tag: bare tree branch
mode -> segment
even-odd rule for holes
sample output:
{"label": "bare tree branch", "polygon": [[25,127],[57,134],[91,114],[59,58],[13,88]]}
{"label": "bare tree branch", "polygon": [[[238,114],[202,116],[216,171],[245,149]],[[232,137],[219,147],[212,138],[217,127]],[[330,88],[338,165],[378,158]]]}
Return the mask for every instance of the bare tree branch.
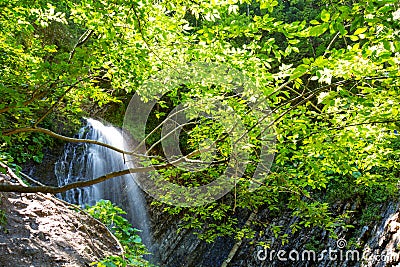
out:
{"label": "bare tree branch", "polygon": [[0,167],[4,168],[6,171],[7,175],[8,175],[13,179],[17,180],[21,187],[27,187],[27,186],[12,170],[12,169],[7,166],[7,165],[0,161]]}
{"label": "bare tree branch", "polygon": [[41,186],[45,186],[45,185],[34,179],[26,174],[22,172],[19,172],[20,175],[25,179],[36,184]]}
{"label": "bare tree branch", "polygon": [[147,167],[143,167],[128,169],[120,171],[114,172],[104,175],[92,180],[75,182],[62,186],[58,187],[54,186],[36,186],[28,187],[20,185],[8,184],[4,183],[0,183],[0,192],[9,192],[32,193],[39,193],[37,192],[55,194],[64,192],[72,189],[90,186],[110,179],[116,177],[132,173],[147,172],[156,169],[160,169],[169,167],[169,163],[165,165],[159,165]]}
{"label": "bare tree branch", "polygon": [[128,151],[123,150],[108,144],[100,142],[95,140],[87,139],[83,139],[73,138],[61,135],[44,128],[38,127],[32,128],[34,127],[26,127],[28,128],[13,129],[15,130],[8,131],[3,133],[3,135],[7,136],[20,133],[29,132],[36,132],[46,134],[55,138],[65,141],[73,143],[88,143],[102,146],[123,154],[131,155],[139,157],[147,157],[144,155],[135,153]]}
{"label": "bare tree branch", "polygon": [[[177,164],[188,162],[192,162],[190,158],[199,154],[203,151],[199,150],[191,153],[174,161],[163,164],[155,165],[144,167],[131,168],[127,169],[106,174],[92,180],[75,182],[62,186],[35,186],[29,187],[22,183],[19,177],[9,171],[12,170],[6,165],[0,162],[0,166],[7,169],[10,174],[10,176],[13,175],[12,178],[16,179],[22,184],[20,185],[11,184],[5,183],[0,183],[0,192],[8,192],[31,193],[48,193],[55,194],[64,192],[72,189],[85,187],[97,184],[113,178],[129,174],[138,173],[149,172],[155,170],[165,169],[169,167],[179,165]],[[218,164],[222,162],[220,161],[216,162],[213,162],[213,164]]]}
{"label": "bare tree branch", "polygon": [[[140,142],[133,151],[135,151],[140,147],[144,145],[146,140],[153,134],[161,127],[170,119],[170,117],[174,116],[181,112],[182,112],[187,109],[187,107],[182,109],[181,109],[171,114],[169,114],[167,118],[166,118],[159,124],[141,141]],[[151,148],[146,152],[148,153],[152,148]]]}
{"label": "bare tree branch", "polygon": [[80,37],[78,41],[75,45],[73,49],[70,53],[69,60],[68,58],[68,63],[70,63],[74,56],[76,51],[76,48],[81,46],[88,41],[91,36],[94,32],[93,30],[86,30],[84,34]]}
{"label": "bare tree branch", "polygon": [[[244,239],[243,238],[241,239],[235,243],[235,244],[232,248],[226,259],[222,264],[221,267],[227,267],[236,254],[242,243]],[[243,225],[242,229],[245,229],[246,227],[250,227],[252,221],[255,219],[258,212],[258,209],[255,209],[250,215],[244,225]]]}

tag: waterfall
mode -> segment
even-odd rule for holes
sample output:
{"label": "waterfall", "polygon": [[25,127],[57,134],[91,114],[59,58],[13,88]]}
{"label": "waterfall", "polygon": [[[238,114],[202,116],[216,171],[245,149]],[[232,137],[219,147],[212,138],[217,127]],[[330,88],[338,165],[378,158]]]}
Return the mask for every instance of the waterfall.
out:
{"label": "waterfall", "polygon": [[[151,241],[150,230],[146,204],[143,193],[134,180],[134,173],[111,179],[89,187],[73,189],[59,196],[67,202],[83,206],[87,205],[94,205],[99,199],[107,199],[121,207],[127,212],[127,218],[134,227],[142,231],[140,234],[145,245],[150,249]],[[123,155],[113,150],[95,144],[78,143],[80,144],[66,144],[63,156],[55,163],[55,173],[59,186],[79,181],[90,180],[111,172],[122,170],[128,168],[124,161]],[[105,143],[121,149],[124,147],[124,139],[121,131],[114,127],[105,125],[99,121],[92,119],[87,119],[87,125],[82,127],[77,135],[78,139],[90,139]]]}

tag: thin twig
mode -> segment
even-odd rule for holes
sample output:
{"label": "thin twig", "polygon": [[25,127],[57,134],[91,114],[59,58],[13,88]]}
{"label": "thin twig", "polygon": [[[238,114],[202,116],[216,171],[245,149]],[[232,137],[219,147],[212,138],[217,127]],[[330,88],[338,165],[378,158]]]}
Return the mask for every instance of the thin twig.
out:
{"label": "thin twig", "polygon": [[88,30],[90,29],[86,30],[84,34],[82,35],[81,36],[78,41],[75,45],[73,49],[70,53],[69,59],[68,60],[68,64],[70,64],[75,54],[77,48],[81,46],[88,41],[91,36],[94,32],[93,30]]}
{"label": "thin twig", "polygon": [[88,139],[83,139],[73,138],[61,135],[44,128],[38,127],[34,128],[30,127],[26,128],[22,128],[4,132],[3,135],[8,136],[14,134],[22,133],[27,132],[36,132],[46,134],[55,138],[65,141],[73,143],[88,143],[102,146],[113,150],[117,152],[129,155],[131,155],[139,157],[147,157],[147,156],[120,149],[111,145],[94,140]]}

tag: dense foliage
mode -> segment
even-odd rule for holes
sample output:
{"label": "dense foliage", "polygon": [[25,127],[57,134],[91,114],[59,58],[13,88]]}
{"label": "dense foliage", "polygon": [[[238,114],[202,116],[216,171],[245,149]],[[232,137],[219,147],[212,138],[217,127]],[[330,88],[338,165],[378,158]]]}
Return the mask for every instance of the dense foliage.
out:
{"label": "dense foliage", "polygon": [[[166,207],[173,214],[180,214],[187,223],[184,227],[199,229],[199,236],[210,242],[220,235],[252,236],[252,229],[237,230],[238,219],[231,215],[239,208],[248,212],[267,207],[274,213],[286,208],[301,221],[292,227],[293,232],[302,227],[319,226],[332,230],[347,223],[331,211],[332,203],[358,198],[369,204],[385,201],[396,193],[399,171],[399,138],[400,32],[400,6],[396,0],[322,1],[280,1],[270,0],[248,1],[187,1],[183,0],[161,1],[33,1],[0,1],[0,88],[1,160],[22,162],[28,159],[40,161],[42,148],[52,141],[47,135],[22,132],[15,129],[43,127],[68,135],[81,116],[94,115],[101,108],[106,109],[120,103],[127,105],[131,93],[136,92],[145,99],[157,98],[157,105],[152,113],[147,133],[151,132],[177,104],[181,103],[199,110],[208,110],[215,99],[233,111],[231,122],[218,120],[222,114],[215,114],[214,119],[193,119],[196,123],[183,129],[181,144],[187,154],[203,146],[204,139],[215,143],[217,152],[210,159],[220,163],[195,173],[175,168],[160,171],[165,179],[181,185],[195,186],[211,182],[224,171],[231,149],[232,136],[227,137],[225,126],[241,120],[249,138],[240,143],[241,149],[250,155],[250,161],[243,176],[237,181],[233,192],[217,202],[193,208]],[[237,95],[224,83],[173,84],[165,96],[158,98],[165,88],[141,85],[162,71],[183,73],[179,67],[190,62],[220,63],[240,71],[255,84]],[[265,121],[276,130],[275,160],[270,174],[262,179],[260,187],[256,191],[249,190],[249,181],[259,158]],[[159,157],[152,161],[160,163],[164,156],[159,145],[160,131],[155,131],[146,141],[154,148],[150,153]]]}
{"label": "dense foliage", "polygon": [[86,211],[95,218],[104,223],[120,242],[123,247],[124,251],[123,255],[119,256],[115,255],[109,256],[100,262],[92,263],[99,267],[128,266],[150,266],[150,264],[142,257],[148,253],[146,247],[142,244],[142,240],[138,234],[139,230],[132,227],[132,226],[122,215],[127,213],[107,200],[100,200],[93,206],[86,208]]}

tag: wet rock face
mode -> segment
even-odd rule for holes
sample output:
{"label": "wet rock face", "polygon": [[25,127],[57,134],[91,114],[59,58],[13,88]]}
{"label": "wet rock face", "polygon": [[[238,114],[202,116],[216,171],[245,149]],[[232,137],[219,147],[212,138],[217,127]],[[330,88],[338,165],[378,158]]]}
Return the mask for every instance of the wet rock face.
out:
{"label": "wet rock face", "polygon": [[[271,224],[279,222],[280,225],[284,225],[284,230],[289,236],[289,244],[282,245],[281,240],[274,240],[268,233],[270,228],[262,229],[266,234],[262,236],[257,237],[253,240],[246,240],[240,247],[232,260],[228,265],[237,267],[242,266],[256,267],[263,266],[271,266],[275,267],[288,266],[304,267],[309,266],[328,267],[332,266],[343,267],[358,267],[362,266],[369,267],[377,266],[381,267],[390,266],[399,266],[400,260],[400,207],[399,203],[390,202],[381,206],[379,214],[382,220],[374,222],[367,226],[360,226],[359,229],[352,229],[345,231],[341,229],[337,229],[338,240],[331,239],[326,231],[314,228],[308,229],[304,229],[293,235],[288,227],[297,219],[289,217],[289,214],[284,214],[278,218],[270,218]],[[356,210],[364,208],[355,204],[345,205],[338,205],[338,209],[343,211],[348,208]],[[262,241],[269,242],[272,246],[266,250],[256,244],[251,244],[254,242]],[[267,212],[259,212],[258,219],[268,219]],[[311,252],[313,251],[315,252],[315,257]],[[359,220],[355,216],[354,220]]]}
{"label": "wet rock face", "polygon": [[[245,239],[239,247],[230,261],[223,266],[240,267],[257,267],[261,266],[270,267],[281,267],[285,266],[306,267],[312,266],[325,267],[379,267],[400,266],[400,203],[392,202],[381,205],[376,217],[381,219],[369,222],[367,226],[360,222],[361,210],[365,208],[360,202],[355,201],[354,203],[345,203],[334,205],[335,212],[342,213],[349,211],[355,211],[349,220],[359,227],[345,230],[338,228],[336,234],[340,237],[339,241],[331,238],[328,232],[318,228],[306,228],[292,235],[290,226],[298,219],[291,217],[290,212],[283,212],[278,216],[269,214],[267,209],[258,212],[255,219],[259,221],[267,222],[265,228],[257,227],[256,231],[265,233],[250,240]],[[153,261],[161,266],[191,266],[208,267],[221,266],[228,257],[236,241],[229,238],[221,238],[210,244],[198,240],[191,230],[184,229],[178,232],[177,230],[180,223],[180,218],[165,214],[158,208],[150,207],[153,230]],[[288,234],[288,243],[282,245],[281,239],[274,239],[270,227],[274,225],[283,225],[283,233]],[[257,244],[260,240],[272,245],[266,250]],[[277,254],[282,251],[286,254]]]}
{"label": "wet rock face", "polygon": [[56,186],[58,185],[54,170],[54,167],[56,162],[62,154],[64,150],[64,143],[60,142],[55,144],[52,148],[48,148],[43,151],[44,155],[43,159],[41,163],[32,162],[28,162],[22,165],[22,171],[26,174],[38,181],[46,185]]}
{"label": "wet rock face", "polygon": [[[150,261],[158,266],[169,267],[182,267],[221,266],[235,242],[233,238],[226,237],[218,238],[214,243],[207,243],[198,239],[193,230],[183,229],[178,231],[179,225],[183,224],[181,223],[179,215],[173,216],[164,212],[162,207],[149,206],[149,213],[151,220],[153,244],[151,250],[152,254]],[[148,202],[153,200],[148,196]]]}
{"label": "wet rock face", "polygon": [[234,240],[226,237],[217,239],[216,241],[210,244],[200,240],[194,235],[192,231],[186,230],[182,230],[177,235],[175,229],[168,229],[163,239],[156,241],[158,249],[155,253],[156,262],[161,266],[171,266],[169,267],[178,266],[220,266],[229,253],[230,247],[234,244]]}

